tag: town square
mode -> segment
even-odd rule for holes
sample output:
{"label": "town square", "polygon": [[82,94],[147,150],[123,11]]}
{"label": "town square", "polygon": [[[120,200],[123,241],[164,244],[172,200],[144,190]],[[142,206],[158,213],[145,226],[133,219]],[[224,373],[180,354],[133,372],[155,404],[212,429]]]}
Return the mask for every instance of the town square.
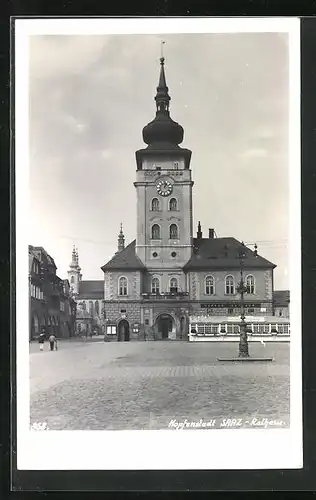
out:
{"label": "town square", "polygon": [[281,421],[280,427],[287,427],[289,423],[289,399],[290,381],[289,358],[290,350],[289,343],[273,342],[268,343],[250,342],[249,349],[252,356],[273,356],[273,362],[228,363],[218,362],[217,357],[237,355],[238,343],[234,342],[221,343],[205,342],[198,343],[182,342],[106,342],[96,337],[89,341],[59,341],[58,351],[50,352],[48,343],[44,343],[44,352],[39,351],[37,343],[30,343],[30,402],[31,424],[45,424],[51,430],[128,430],[175,429],[171,422],[191,422],[216,420],[216,428],[230,427],[229,419],[235,419],[234,428],[238,428],[238,418],[243,429],[254,418],[260,420],[264,419]]}

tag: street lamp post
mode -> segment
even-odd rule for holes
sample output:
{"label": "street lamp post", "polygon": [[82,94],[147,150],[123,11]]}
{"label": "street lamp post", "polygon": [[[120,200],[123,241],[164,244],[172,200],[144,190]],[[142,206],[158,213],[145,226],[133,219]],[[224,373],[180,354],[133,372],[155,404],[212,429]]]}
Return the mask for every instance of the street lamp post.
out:
{"label": "street lamp post", "polygon": [[247,325],[245,319],[244,294],[247,293],[247,286],[245,285],[243,273],[244,265],[245,252],[241,251],[239,254],[240,264],[240,281],[237,288],[237,291],[240,295],[240,305],[241,313],[240,317],[241,321],[240,326],[239,356],[240,357],[249,357],[248,339],[247,332]]}

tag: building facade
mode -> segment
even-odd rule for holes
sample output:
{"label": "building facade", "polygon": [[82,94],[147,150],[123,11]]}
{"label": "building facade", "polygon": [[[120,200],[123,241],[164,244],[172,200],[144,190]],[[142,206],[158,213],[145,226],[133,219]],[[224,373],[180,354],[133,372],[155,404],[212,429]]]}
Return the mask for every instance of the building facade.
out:
{"label": "building facade", "polygon": [[164,58],[160,58],[160,74],[156,97],[156,116],[143,130],[143,139],[147,147],[136,152],[136,178],[134,184],[136,193],[137,215],[137,226],[136,239],[126,246],[122,244],[113,258],[101,268],[104,274],[103,294],[106,316],[108,337],[114,340],[187,339],[190,315],[202,310],[210,315],[239,315],[240,311],[237,289],[240,277],[242,255],[244,277],[248,288],[245,304],[247,315],[274,315],[273,290],[273,273],[275,265],[259,255],[256,246],[253,251],[233,237],[217,238],[214,229],[209,229],[208,236],[204,236],[199,222],[197,233],[193,235],[193,206],[192,201],[193,179],[191,167],[191,151],[180,146],[183,140],[184,132],[182,126],[171,119],[169,109],[170,98],[164,70]]}
{"label": "building facade", "polygon": [[290,291],[288,290],[276,290],[274,293],[274,305],[275,315],[282,318],[289,318],[290,316]]}
{"label": "building facade", "polygon": [[74,336],[75,331],[76,305],[71,295],[69,282],[58,277],[56,273],[57,269],[54,260],[46,251],[43,247],[36,247],[29,245],[29,307],[30,313],[29,336],[30,340],[35,338],[45,329],[46,334],[54,333],[58,338]]}

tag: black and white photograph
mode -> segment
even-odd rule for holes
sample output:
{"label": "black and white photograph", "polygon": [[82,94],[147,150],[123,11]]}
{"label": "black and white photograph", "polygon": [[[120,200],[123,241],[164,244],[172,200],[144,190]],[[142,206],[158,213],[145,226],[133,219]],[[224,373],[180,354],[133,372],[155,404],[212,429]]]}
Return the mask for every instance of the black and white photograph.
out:
{"label": "black and white photograph", "polygon": [[265,469],[302,467],[300,229],[300,35],[298,18],[190,18],[145,19],[16,19],[15,24],[15,129],[17,292],[16,309],[18,464],[19,469]]}

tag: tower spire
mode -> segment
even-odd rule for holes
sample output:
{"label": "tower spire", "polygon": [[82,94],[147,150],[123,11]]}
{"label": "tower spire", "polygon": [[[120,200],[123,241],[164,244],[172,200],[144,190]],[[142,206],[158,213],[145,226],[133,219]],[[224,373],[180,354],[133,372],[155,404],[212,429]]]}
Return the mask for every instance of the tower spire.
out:
{"label": "tower spire", "polygon": [[164,63],[165,59],[163,53],[163,45],[166,43],[163,41],[161,41],[161,49],[160,66],[160,70],[159,81],[157,89],[157,93],[155,97],[157,111],[157,115],[161,114],[169,116],[169,107],[170,97],[168,91],[169,91],[168,87],[166,83],[166,79],[164,67]]}

